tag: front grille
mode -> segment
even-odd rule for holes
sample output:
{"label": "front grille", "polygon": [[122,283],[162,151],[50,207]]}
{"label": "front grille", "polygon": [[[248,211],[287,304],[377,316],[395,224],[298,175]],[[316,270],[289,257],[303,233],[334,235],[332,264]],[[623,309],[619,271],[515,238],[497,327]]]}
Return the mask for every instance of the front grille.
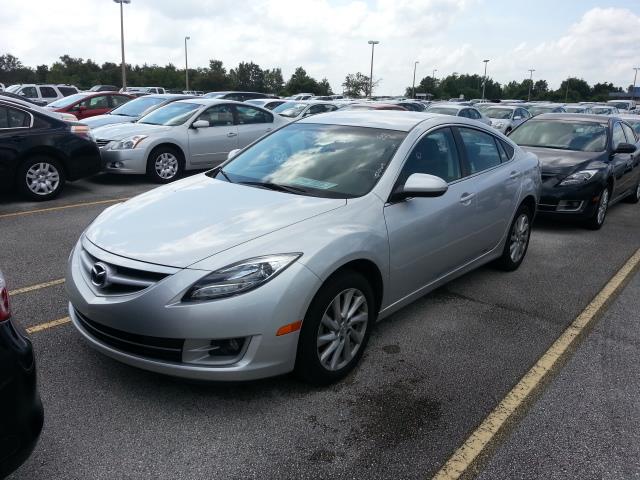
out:
{"label": "front grille", "polygon": [[77,310],[74,310],[78,321],[87,333],[104,343],[118,350],[143,357],[169,361],[178,363],[182,363],[182,351],[184,343],[184,339],[179,339],[155,337],[135,334],[108,327],[93,321],[89,319]]}
{"label": "front grille", "polygon": [[[81,247],[80,256],[81,264],[83,273],[88,282],[96,289],[98,293],[105,295],[121,295],[133,293],[143,290],[153,285],[169,275],[166,274],[139,270],[121,266],[103,261],[92,255],[85,249]],[[103,286],[96,285],[92,279],[92,270],[98,262],[106,269],[107,281]]]}
{"label": "front grille", "polygon": [[103,148],[104,147],[112,141],[110,140],[100,139],[96,139],[96,143],[99,148]]}

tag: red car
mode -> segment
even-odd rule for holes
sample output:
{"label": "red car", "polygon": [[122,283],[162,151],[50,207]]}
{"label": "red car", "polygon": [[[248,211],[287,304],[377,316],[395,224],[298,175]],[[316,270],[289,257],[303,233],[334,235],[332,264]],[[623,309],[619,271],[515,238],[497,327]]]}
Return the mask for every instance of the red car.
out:
{"label": "red car", "polygon": [[133,96],[116,92],[86,92],[68,96],[55,101],[46,106],[46,108],[57,112],[71,113],[79,120],[90,117],[104,114],[134,98]]}

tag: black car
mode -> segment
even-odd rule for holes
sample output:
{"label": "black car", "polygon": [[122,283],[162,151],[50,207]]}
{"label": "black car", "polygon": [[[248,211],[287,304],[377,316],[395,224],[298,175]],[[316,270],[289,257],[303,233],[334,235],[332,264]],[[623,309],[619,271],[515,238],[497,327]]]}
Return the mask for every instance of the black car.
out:
{"label": "black car", "polygon": [[588,228],[597,229],[602,227],[609,206],[624,199],[636,204],[640,199],[640,151],[637,147],[638,138],[631,126],[619,118],[580,114],[542,114],[523,123],[510,134],[510,138],[524,149],[537,155],[540,161],[543,185],[538,213],[568,216],[582,219]]}
{"label": "black car", "polygon": [[43,425],[43,407],[37,390],[35,362],[31,343],[23,334],[18,331],[12,322],[7,287],[0,270],[0,478],[4,478],[21,465],[29,456],[35,447]]}
{"label": "black car", "polygon": [[2,97],[6,97],[5,100],[9,100],[16,99],[42,107],[47,105],[47,102],[43,100],[33,99],[29,98],[25,96],[16,94],[11,92],[0,91],[0,100]]}
{"label": "black car", "polygon": [[58,195],[63,188],[66,180],[73,181],[98,173],[101,168],[100,153],[88,126],[75,122],[67,122],[48,114],[40,109],[30,108],[24,105],[0,99],[0,192],[15,187],[32,200],[48,200]]}

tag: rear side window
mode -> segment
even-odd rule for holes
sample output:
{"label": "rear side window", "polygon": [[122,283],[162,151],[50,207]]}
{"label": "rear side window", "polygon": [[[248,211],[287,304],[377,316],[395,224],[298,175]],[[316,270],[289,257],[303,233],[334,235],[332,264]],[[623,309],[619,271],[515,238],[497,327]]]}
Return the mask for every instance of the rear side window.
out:
{"label": "rear side window", "polygon": [[249,106],[243,106],[237,105],[235,106],[238,117],[238,124],[241,125],[248,124],[273,123],[273,115],[262,110]]}
{"label": "rear side window", "polygon": [[25,112],[11,108],[4,107],[0,107],[0,129],[23,128],[28,128],[30,125],[31,117]]}
{"label": "rear side window", "polygon": [[633,144],[637,143],[638,140],[636,135],[632,128],[626,124],[622,123],[622,127],[625,133],[627,140],[628,143],[632,143]]}
{"label": "rear side window", "polygon": [[72,87],[66,87],[60,86],[62,87],[58,87],[58,89],[62,95],[66,97],[67,96],[72,95],[78,93],[78,90]]}
{"label": "rear side window", "polygon": [[470,174],[474,174],[494,167],[500,164],[502,160],[493,136],[487,133],[477,130],[465,128],[459,128],[459,130],[464,146],[467,155],[467,159],[469,164]]}
{"label": "rear side window", "polygon": [[44,98],[55,98],[58,96],[56,92],[53,88],[44,86],[41,86],[40,89],[41,97]]}
{"label": "rear side window", "polygon": [[500,144],[504,150],[507,156],[508,160],[509,160],[514,157],[515,151],[514,147],[510,144],[501,140],[497,140]]}

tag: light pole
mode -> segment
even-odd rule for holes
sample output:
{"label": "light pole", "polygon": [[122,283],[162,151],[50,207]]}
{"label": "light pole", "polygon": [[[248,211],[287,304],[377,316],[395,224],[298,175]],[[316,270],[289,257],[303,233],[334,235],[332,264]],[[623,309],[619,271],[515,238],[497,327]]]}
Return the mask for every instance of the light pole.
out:
{"label": "light pole", "polygon": [[638,70],[640,70],[640,67],[634,67],[633,69],[635,70],[633,87],[632,91],[632,95],[631,100],[634,101],[635,99],[635,94],[636,82],[637,78]]}
{"label": "light pole", "polygon": [[482,92],[482,100],[485,100],[486,78],[487,80],[487,65],[490,60],[487,59],[483,60],[483,61],[485,65],[484,68],[484,76]]}
{"label": "light pole", "polygon": [[531,97],[531,92],[533,83],[532,80],[532,75],[535,70],[536,69],[529,69],[530,75],[529,91],[528,96],[528,101],[530,101]]}
{"label": "light pole", "polygon": [[412,94],[412,98],[415,99],[415,80],[417,64],[419,63],[419,61],[415,61],[414,64],[413,81]]}
{"label": "light pole", "polygon": [[125,89],[126,87],[126,65],[125,60],[124,37],[124,33],[123,10],[123,4],[130,4],[132,0],[112,0],[116,3],[120,4],[121,41],[121,49],[122,83],[122,88]]}
{"label": "light pole", "polygon": [[187,41],[190,40],[190,36],[185,36],[184,40],[185,48],[185,65],[186,85],[186,91],[189,91],[189,81],[188,62]]}
{"label": "light pole", "polygon": [[369,39],[368,44],[370,44],[372,49],[371,52],[371,58],[370,77],[369,94],[369,98],[372,98],[372,94],[373,74],[373,69],[374,49],[375,45],[381,43],[378,41],[374,40],[370,40]]}

